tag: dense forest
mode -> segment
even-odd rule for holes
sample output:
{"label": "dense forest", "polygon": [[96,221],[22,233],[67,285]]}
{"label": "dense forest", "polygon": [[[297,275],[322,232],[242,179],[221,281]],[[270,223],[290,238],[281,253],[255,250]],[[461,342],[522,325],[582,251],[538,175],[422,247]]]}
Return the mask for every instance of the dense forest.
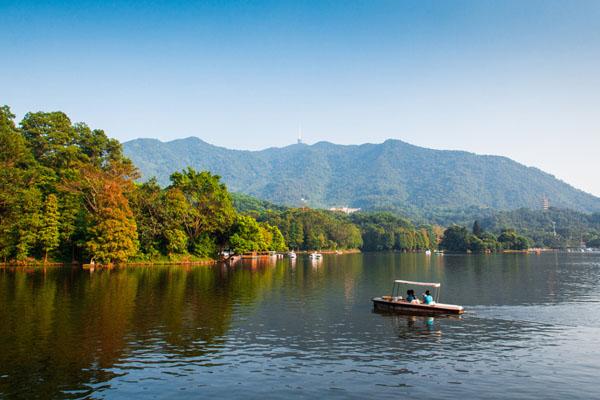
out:
{"label": "dense forest", "polygon": [[245,195],[233,194],[234,202],[239,211],[245,212],[259,220],[275,225],[281,230],[286,242],[291,248],[305,250],[322,248],[335,249],[358,248],[364,251],[402,251],[406,252],[441,249],[451,252],[493,252],[505,250],[526,250],[535,243],[529,238],[520,234],[513,228],[505,227],[495,230],[484,230],[478,220],[474,222],[471,231],[462,225],[453,225],[445,229],[439,225],[422,224],[415,225],[407,219],[388,212],[359,212],[349,215],[339,212],[301,208],[287,208]]}
{"label": "dense forest", "polygon": [[272,204],[266,201],[258,200],[246,195],[233,194],[234,203],[238,211],[251,215],[260,221],[264,221],[279,227],[289,247],[300,250],[323,249],[346,249],[359,248],[364,251],[384,251],[388,250],[409,251],[416,251],[430,249],[436,249],[444,229],[438,226],[424,225],[414,226],[409,220],[387,212],[360,212],[349,215],[339,212],[306,208],[288,208]]}
{"label": "dense forest", "polygon": [[587,214],[575,211],[551,207],[547,210],[539,210],[519,209],[511,211],[494,212],[481,220],[481,227],[494,233],[509,228],[515,229],[529,238],[536,247],[564,248],[569,247],[577,247],[584,245],[591,247],[600,248],[600,213]]}
{"label": "dense forest", "polygon": [[218,175],[188,167],[171,174],[167,184],[162,185],[154,178],[139,183],[139,171],[123,153],[121,144],[98,129],[93,129],[82,123],[74,123],[62,112],[38,112],[26,114],[18,127],[9,108],[0,107],[0,261],[9,262],[46,261],[116,263],[128,261],[191,261],[217,257],[224,249],[237,254],[252,251],[284,251],[289,248],[300,250],[329,249],[360,249],[364,251],[417,251],[440,248],[449,251],[465,251],[480,252],[524,249],[530,246],[565,247],[585,241],[590,246],[600,246],[600,214],[587,214],[555,209],[539,212],[524,210],[488,213],[469,230],[466,223],[444,229],[439,224],[415,223],[392,212],[360,212],[349,215],[342,213],[304,207],[290,208],[229,191]]}
{"label": "dense forest", "polygon": [[474,221],[471,233],[464,226],[454,225],[445,230],[439,246],[443,249],[452,252],[466,252],[468,251],[476,253],[487,252],[494,252],[504,250],[511,250],[515,251],[526,250],[531,246],[531,242],[528,238],[518,234],[514,229],[503,229],[499,235],[484,231],[481,227],[478,221]]}
{"label": "dense forest", "polygon": [[236,212],[229,192],[218,176],[189,169],[171,174],[169,186],[162,188],[153,180],[140,184],[134,182],[140,176],[134,165],[123,155],[120,143],[107,137],[103,130],[93,130],[83,123],[73,124],[63,112],[45,112],[27,113],[17,128],[11,110],[6,106],[0,108],[0,260],[23,262],[34,259],[107,263],[160,258],[178,259],[213,258],[225,247],[237,252],[261,250],[286,250],[286,245],[278,228]]}

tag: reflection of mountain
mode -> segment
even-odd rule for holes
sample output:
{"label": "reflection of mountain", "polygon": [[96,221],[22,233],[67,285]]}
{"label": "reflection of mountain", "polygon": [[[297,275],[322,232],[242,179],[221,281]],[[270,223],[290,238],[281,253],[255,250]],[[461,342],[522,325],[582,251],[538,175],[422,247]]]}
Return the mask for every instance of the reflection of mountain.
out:
{"label": "reflection of mountain", "polygon": [[209,268],[183,269],[144,268],[86,273],[74,270],[54,269],[29,273],[22,271],[0,271],[0,394],[12,397],[27,388],[29,397],[60,397],[63,389],[76,390],[85,393],[90,389],[85,385],[91,382],[99,383],[111,379],[115,374],[106,371],[121,359],[146,346],[152,346],[153,352],[173,354],[184,353],[187,357],[204,355],[228,330],[232,313],[232,298],[237,296],[227,275]]}

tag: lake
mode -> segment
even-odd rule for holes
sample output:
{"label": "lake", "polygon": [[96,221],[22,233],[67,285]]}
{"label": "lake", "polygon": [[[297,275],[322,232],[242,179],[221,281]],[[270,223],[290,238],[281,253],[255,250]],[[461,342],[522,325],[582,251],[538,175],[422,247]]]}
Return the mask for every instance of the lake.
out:
{"label": "lake", "polygon": [[[426,256],[422,254],[369,253],[365,254],[327,255],[317,264],[301,256],[295,262],[288,259],[214,267],[138,267],[90,272],[71,268],[23,269],[0,268],[0,398],[209,398],[392,398],[587,399],[600,397],[600,254],[523,254]],[[389,293],[394,279],[442,282],[440,301],[464,305],[467,312],[460,317],[417,317],[373,313],[371,297]]]}

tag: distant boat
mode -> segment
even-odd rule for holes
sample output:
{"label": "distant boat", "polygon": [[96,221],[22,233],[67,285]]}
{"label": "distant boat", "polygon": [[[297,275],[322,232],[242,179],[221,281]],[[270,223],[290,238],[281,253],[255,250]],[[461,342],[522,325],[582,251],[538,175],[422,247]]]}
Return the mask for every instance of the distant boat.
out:
{"label": "distant boat", "polygon": [[296,253],[292,250],[287,253],[287,254],[289,258],[294,259],[297,257]]}
{"label": "distant boat", "polygon": [[441,250],[436,250],[433,252],[437,255],[444,255],[444,252]]}
{"label": "distant boat", "polygon": [[309,256],[309,258],[313,260],[317,260],[322,258],[322,254],[318,253],[316,251],[312,253]]}
{"label": "distant boat", "polygon": [[429,249],[425,251],[425,255],[429,255],[428,256],[432,254],[431,249],[430,251]]}

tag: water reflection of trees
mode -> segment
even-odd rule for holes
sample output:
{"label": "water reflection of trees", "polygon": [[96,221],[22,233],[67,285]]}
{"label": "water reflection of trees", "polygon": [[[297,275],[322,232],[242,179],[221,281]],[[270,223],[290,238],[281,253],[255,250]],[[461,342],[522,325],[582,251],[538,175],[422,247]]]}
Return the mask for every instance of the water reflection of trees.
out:
{"label": "water reflection of trees", "polygon": [[435,318],[432,331],[426,321],[381,317],[394,326],[374,333],[364,327],[381,321],[368,312],[371,297],[385,293],[395,278],[442,282],[442,300],[466,305],[468,311],[476,305],[509,305],[547,301],[549,281],[557,293],[568,294],[585,282],[578,268],[561,268],[552,256],[500,255],[427,257],[421,254],[379,254],[328,256],[315,269],[303,255],[295,261],[240,263],[230,267],[210,267],[176,268],[150,267],[89,273],[72,269],[18,270],[0,269],[0,397],[64,397],[66,390],[88,391],[120,373],[120,367],[143,366],[145,362],[157,362],[156,356],[201,363],[218,356],[227,345],[225,338],[236,316],[244,316],[244,338],[279,331],[286,346],[308,352],[331,354],[346,349],[335,339],[351,337],[355,346],[362,346],[370,352],[378,346],[396,349],[398,355],[416,357],[415,349],[430,351],[447,350],[470,357],[492,342],[496,347],[520,345],[544,334],[548,327],[467,317],[459,321]]}
{"label": "water reflection of trees", "polygon": [[238,297],[250,299],[255,288],[232,278],[226,270],[207,268],[139,268],[114,271],[98,271],[91,273],[67,269],[49,269],[45,271],[0,270],[0,381],[0,394],[12,397],[64,397],[64,390],[87,391],[87,385],[110,380],[115,374],[108,372],[119,360],[146,346],[153,346],[153,351],[190,356],[199,356],[211,351],[222,339],[230,325],[233,303]]}

